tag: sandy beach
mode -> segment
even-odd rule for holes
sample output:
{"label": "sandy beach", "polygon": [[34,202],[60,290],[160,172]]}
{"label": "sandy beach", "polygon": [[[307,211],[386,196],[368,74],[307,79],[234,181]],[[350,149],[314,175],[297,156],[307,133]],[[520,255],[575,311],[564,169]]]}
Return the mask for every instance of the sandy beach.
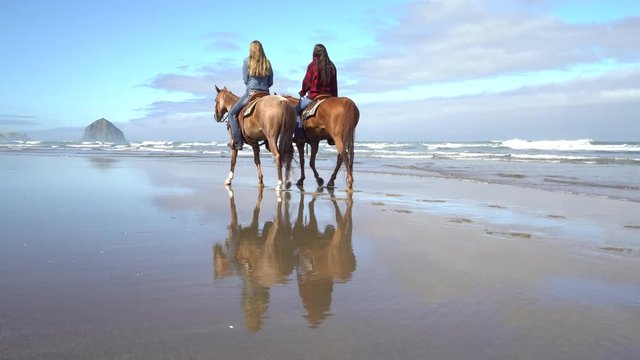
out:
{"label": "sandy beach", "polygon": [[335,190],[317,189],[310,176],[304,187],[277,193],[274,166],[265,164],[265,189],[258,189],[255,168],[249,158],[240,158],[232,188],[222,186],[228,172],[228,158],[216,158],[0,155],[2,206],[0,252],[0,359],[638,359],[640,348],[640,203],[507,185],[431,177],[364,172],[355,167],[354,193],[347,194],[342,173]]}

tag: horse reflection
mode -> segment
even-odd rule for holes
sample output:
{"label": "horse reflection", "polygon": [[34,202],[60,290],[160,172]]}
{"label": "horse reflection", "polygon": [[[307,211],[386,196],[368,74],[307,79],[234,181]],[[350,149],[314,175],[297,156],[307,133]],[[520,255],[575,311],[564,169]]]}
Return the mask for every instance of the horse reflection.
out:
{"label": "horse reflection", "polygon": [[[286,278],[294,270],[294,248],[290,235],[291,229],[288,212],[282,210],[283,202],[278,201],[275,219],[266,222],[260,227],[259,216],[264,191],[259,187],[257,202],[253,212],[252,220],[249,226],[243,226],[238,223],[236,206],[233,191],[229,189],[231,218],[228,236],[224,246],[214,245],[214,274],[215,278],[221,278],[234,274],[240,275],[242,279],[242,305],[245,316],[245,326],[252,332],[258,331],[262,325],[269,301],[269,290],[271,286],[285,282]],[[283,206],[288,207],[288,202]]]}
{"label": "horse reflection", "polygon": [[320,232],[315,212],[316,196],[308,203],[309,216],[308,222],[304,224],[304,194],[301,192],[301,200],[299,204],[297,220],[294,226],[293,232],[298,241],[298,258],[296,271],[299,293],[307,313],[305,317],[312,327],[316,327],[326,318],[330,310],[334,282],[344,282],[348,281],[356,267],[356,262],[351,243],[352,233],[352,220],[351,216],[352,200],[352,195],[348,193],[346,212],[342,214],[333,193],[331,193],[331,200],[334,210],[336,225],[328,225]]}
{"label": "horse reflection", "polygon": [[264,322],[270,299],[270,288],[275,285],[286,284],[295,271],[299,294],[306,312],[304,316],[312,327],[318,326],[330,312],[333,287],[334,282],[347,282],[357,266],[351,243],[352,227],[351,215],[352,197],[348,195],[346,211],[343,215],[333,194],[330,198],[335,214],[335,224],[328,225],[321,231],[316,217],[315,206],[319,194],[314,194],[312,200],[308,203],[309,219],[304,219],[305,194],[301,191],[296,222],[292,223],[289,213],[290,199],[287,195],[284,201],[278,201],[274,217],[260,226],[260,214],[263,192],[259,187],[257,201],[250,224],[246,226],[239,224],[233,191],[229,188],[231,217],[228,235],[224,245],[215,244],[213,248],[214,278],[220,279],[231,276],[239,276],[242,280],[242,306],[246,328],[253,333],[260,330]]}

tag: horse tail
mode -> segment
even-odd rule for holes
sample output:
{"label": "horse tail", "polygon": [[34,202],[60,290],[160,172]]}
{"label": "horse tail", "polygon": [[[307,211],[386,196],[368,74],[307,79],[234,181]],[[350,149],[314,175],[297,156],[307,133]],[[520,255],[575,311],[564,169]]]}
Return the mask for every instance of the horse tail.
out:
{"label": "horse tail", "polygon": [[349,171],[352,171],[353,167],[354,159],[355,151],[354,153],[355,132],[356,126],[359,120],[360,115],[359,110],[355,104],[352,100],[348,98],[344,98],[344,118],[342,123],[343,129],[343,136],[342,138],[349,161]]}
{"label": "horse tail", "polygon": [[280,135],[278,141],[278,150],[280,153],[284,164],[290,164],[293,158],[293,138],[296,125],[296,119],[297,115],[295,109],[287,99],[283,97],[281,100],[281,106],[283,118],[280,131]]}

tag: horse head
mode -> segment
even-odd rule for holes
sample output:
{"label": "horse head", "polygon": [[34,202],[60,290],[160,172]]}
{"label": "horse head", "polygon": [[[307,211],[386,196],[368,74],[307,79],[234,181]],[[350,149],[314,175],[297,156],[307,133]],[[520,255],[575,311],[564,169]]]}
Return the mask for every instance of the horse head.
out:
{"label": "horse head", "polygon": [[214,113],[214,120],[219,123],[225,120],[225,115],[233,104],[229,104],[228,95],[232,93],[226,88],[226,86],[221,89],[214,85],[216,92],[215,104]]}

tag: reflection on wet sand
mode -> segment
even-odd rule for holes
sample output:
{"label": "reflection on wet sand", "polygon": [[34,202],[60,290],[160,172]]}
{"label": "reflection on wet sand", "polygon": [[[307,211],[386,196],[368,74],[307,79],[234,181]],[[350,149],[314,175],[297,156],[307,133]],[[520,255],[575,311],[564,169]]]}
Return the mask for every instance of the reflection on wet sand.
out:
{"label": "reflection on wet sand", "polygon": [[114,164],[115,164],[120,160],[110,157],[89,157],[87,158],[90,164],[95,168],[103,170],[108,170],[112,168]]}
{"label": "reflection on wet sand", "polygon": [[[230,216],[229,233],[224,244],[214,244],[213,249],[214,277],[219,279],[231,276],[239,276],[242,281],[242,294],[241,299],[245,325],[249,331],[256,332],[262,327],[268,307],[270,286],[287,283],[295,269],[299,295],[306,312],[304,316],[312,328],[318,326],[330,312],[334,282],[347,283],[356,267],[356,261],[351,242],[353,230],[351,212],[353,199],[350,194],[346,200],[346,209],[343,215],[333,192],[328,199],[332,202],[336,223],[328,225],[321,231],[316,218],[315,206],[319,193],[314,193],[308,204],[305,203],[305,193],[301,190],[296,221],[292,223],[290,215],[290,193],[277,203],[275,218],[261,224],[259,218],[263,194],[263,189],[258,189],[257,201],[250,224],[246,227],[238,222],[233,190],[229,189],[230,201]],[[308,219],[305,220],[305,205],[308,205]]]}

